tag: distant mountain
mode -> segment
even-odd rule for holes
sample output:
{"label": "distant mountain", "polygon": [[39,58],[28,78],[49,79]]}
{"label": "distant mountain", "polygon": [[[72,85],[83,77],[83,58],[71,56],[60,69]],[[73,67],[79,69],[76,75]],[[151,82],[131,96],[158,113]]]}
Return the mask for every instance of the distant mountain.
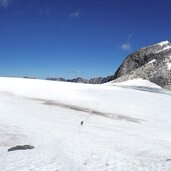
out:
{"label": "distant mountain", "polygon": [[81,83],[97,84],[100,84],[108,82],[113,80],[114,78],[113,74],[112,76],[102,77],[93,78],[89,79],[85,79],[81,77],[79,77],[72,79],[57,78],[55,77],[48,77],[47,80],[58,81],[72,82]]}
{"label": "distant mountain", "polygon": [[171,44],[167,41],[165,41],[160,43],[145,47],[131,54],[127,57],[126,58],[121,65],[114,75],[114,81],[112,82],[119,82],[128,80],[136,78],[142,78],[150,81],[155,83],[161,87],[171,89]]}
{"label": "distant mountain", "polygon": [[80,77],[72,79],[56,78],[47,78],[48,80],[61,81],[74,82],[81,83],[100,84],[112,81],[115,82],[120,82],[137,78],[142,78],[150,81],[164,88],[171,89],[171,45],[168,41],[164,41],[164,42],[159,43],[139,49],[139,50],[127,56],[114,75],[109,76],[105,77],[101,77],[93,78],[88,80]]}
{"label": "distant mountain", "polygon": [[85,79],[84,79],[80,77],[79,77],[72,79],[67,79],[63,78],[59,77],[61,78],[52,77],[48,77],[47,80],[58,81],[72,82],[82,83],[86,83],[89,81]]}

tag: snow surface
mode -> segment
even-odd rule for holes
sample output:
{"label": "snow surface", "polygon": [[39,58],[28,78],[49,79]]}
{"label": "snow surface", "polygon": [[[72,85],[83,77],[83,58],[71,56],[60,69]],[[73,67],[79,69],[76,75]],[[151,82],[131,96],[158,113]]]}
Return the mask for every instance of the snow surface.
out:
{"label": "snow surface", "polygon": [[169,44],[169,41],[165,41],[158,43],[158,45],[163,46]]}
{"label": "snow surface", "polygon": [[167,46],[163,48],[163,49],[156,52],[157,53],[170,49],[171,49],[171,46],[169,45],[167,45]]}
{"label": "snow surface", "polygon": [[[113,85],[114,83],[99,85],[95,85],[70,83],[16,78],[0,78],[0,170],[5,171],[88,171],[171,171],[171,132],[171,93],[145,80],[135,80]],[[7,152],[8,148],[23,144],[29,144],[36,147],[32,150]],[[85,121],[82,127],[80,124],[81,121]]]}
{"label": "snow surface", "polygon": [[141,87],[156,88],[162,88],[160,86],[156,85],[156,84],[151,82],[147,80],[141,79],[143,78],[137,78],[139,79],[135,79],[122,82],[114,82],[112,81],[108,83],[105,84],[109,85],[113,85],[124,86],[134,86]]}
{"label": "snow surface", "polygon": [[171,70],[171,56],[169,56],[169,61],[167,63],[168,70]]}
{"label": "snow surface", "polygon": [[150,64],[156,62],[156,59],[154,59],[152,60],[147,64]]}
{"label": "snow surface", "polygon": [[171,62],[168,62],[167,65],[168,66],[168,70],[171,70]]}

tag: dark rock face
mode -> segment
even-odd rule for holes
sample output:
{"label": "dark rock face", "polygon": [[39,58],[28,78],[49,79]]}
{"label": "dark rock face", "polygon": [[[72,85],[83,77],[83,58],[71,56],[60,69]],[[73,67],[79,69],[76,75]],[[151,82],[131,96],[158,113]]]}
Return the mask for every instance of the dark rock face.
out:
{"label": "dark rock face", "polygon": [[158,57],[158,52],[159,54],[164,52],[164,54],[166,50],[166,53],[168,49],[164,50],[166,48],[170,46],[171,48],[171,44],[167,41],[162,43],[152,45],[152,46],[145,47],[139,50],[134,53],[129,55],[124,61],[116,72],[114,76],[114,79],[116,79],[131,72],[132,71],[139,68],[144,65],[151,61],[151,60],[159,58]]}
{"label": "dark rock face", "polygon": [[110,76],[104,77],[102,81],[100,82],[102,83],[106,83],[111,81],[114,80],[114,75],[112,75]]}
{"label": "dark rock face", "polygon": [[130,79],[141,78],[151,81],[164,88],[171,89],[171,44],[168,42],[164,42],[160,44],[155,44],[155,45],[140,49],[140,50],[128,56],[116,72],[114,76],[114,82],[118,82],[125,81]]}
{"label": "dark rock face", "polygon": [[21,150],[27,150],[34,149],[34,146],[28,145],[19,145],[14,147],[13,147],[9,149],[8,148],[8,152],[12,151]]}

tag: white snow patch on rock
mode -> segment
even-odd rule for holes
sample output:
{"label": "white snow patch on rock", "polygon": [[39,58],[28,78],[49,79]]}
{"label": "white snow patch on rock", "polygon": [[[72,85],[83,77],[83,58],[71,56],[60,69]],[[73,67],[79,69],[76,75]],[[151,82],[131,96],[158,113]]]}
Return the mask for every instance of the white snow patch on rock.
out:
{"label": "white snow patch on rock", "polygon": [[154,60],[151,60],[148,64],[154,63],[156,60],[157,59],[152,59]]}
{"label": "white snow patch on rock", "polygon": [[163,46],[169,44],[169,41],[164,41],[156,44],[159,44],[157,45]]}
{"label": "white snow patch on rock", "polygon": [[163,49],[156,52],[157,53],[161,52],[165,50],[171,49],[171,46],[169,45],[163,48]]}
{"label": "white snow patch on rock", "polygon": [[168,66],[168,70],[171,70],[171,62],[168,62],[167,65]]}

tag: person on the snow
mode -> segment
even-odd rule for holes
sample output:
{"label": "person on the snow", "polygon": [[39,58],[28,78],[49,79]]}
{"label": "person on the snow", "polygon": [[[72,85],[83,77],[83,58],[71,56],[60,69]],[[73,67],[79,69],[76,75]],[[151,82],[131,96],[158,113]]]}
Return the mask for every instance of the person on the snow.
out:
{"label": "person on the snow", "polygon": [[83,125],[83,121],[81,121],[81,125]]}

